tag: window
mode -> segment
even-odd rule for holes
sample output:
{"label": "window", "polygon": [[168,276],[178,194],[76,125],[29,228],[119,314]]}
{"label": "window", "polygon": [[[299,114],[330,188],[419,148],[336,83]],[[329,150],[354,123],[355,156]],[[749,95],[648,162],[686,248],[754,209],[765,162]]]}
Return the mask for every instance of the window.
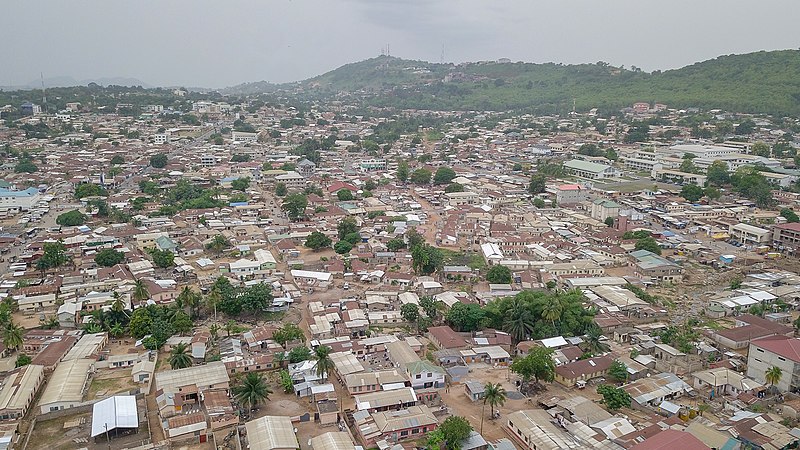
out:
{"label": "window", "polygon": [[779,356],[778,359],[778,360],[786,362],[785,361],[787,360],[784,358]]}
{"label": "window", "polygon": [[400,432],[400,436],[408,436],[408,430],[404,430]]}
{"label": "window", "polygon": [[418,374],[414,377],[417,379],[421,379],[421,374]]}
{"label": "window", "polygon": [[414,434],[418,434],[419,432],[419,428],[415,428],[413,429],[412,429],[411,433]]}

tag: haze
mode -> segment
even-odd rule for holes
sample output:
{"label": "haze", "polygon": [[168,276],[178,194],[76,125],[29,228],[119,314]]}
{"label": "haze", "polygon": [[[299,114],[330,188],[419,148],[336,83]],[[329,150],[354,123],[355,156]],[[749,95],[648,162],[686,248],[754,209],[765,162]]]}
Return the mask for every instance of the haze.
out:
{"label": "haze", "polygon": [[111,77],[132,77],[150,85],[222,87],[249,81],[289,82],[308,78],[346,64],[379,55],[388,43],[393,56],[437,62],[443,58],[448,62],[491,60],[505,57],[516,61],[578,63],[606,61],[614,65],[637,66],[645,70],[676,68],[724,54],[798,47],[800,32],[795,23],[800,14],[800,2],[789,0],[765,2],[691,0],[651,1],[636,0],[535,2],[530,0],[478,1],[307,0],[281,1],[208,1],[204,0],[112,2],[106,0],[7,2],[0,17],[0,85],[22,85],[38,79],[42,71],[45,77],[70,76],[78,80]]}

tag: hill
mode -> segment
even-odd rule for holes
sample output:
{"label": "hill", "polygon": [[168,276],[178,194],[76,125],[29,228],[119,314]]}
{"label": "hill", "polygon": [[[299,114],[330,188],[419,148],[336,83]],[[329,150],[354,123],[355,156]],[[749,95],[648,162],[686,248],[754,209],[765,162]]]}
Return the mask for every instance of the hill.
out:
{"label": "hill", "polygon": [[[723,56],[674,70],[649,73],[634,68],[628,69],[614,67],[604,63],[576,65],[484,62],[455,65],[406,60],[384,56],[346,65],[324,74],[298,83],[279,86],[286,90],[302,89],[304,95],[327,97],[344,93],[353,95],[366,105],[443,110],[523,110],[544,113],[565,113],[573,108],[573,100],[578,110],[587,110],[595,107],[604,110],[616,110],[638,101],[663,103],[676,108],[698,107],[706,109],[723,109],[732,111],[800,116],[800,52],[796,49]],[[251,83],[224,90],[229,93],[243,94],[272,91],[275,86]]]}

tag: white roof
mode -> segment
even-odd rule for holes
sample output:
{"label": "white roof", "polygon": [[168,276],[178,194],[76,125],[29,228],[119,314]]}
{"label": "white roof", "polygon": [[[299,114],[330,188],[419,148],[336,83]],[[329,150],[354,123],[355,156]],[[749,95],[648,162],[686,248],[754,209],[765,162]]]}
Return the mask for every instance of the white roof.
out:
{"label": "white roof", "polygon": [[246,423],[245,426],[250,450],[296,449],[300,447],[294,432],[294,427],[289,416],[265,416]]}
{"label": "white roof", "polygon": [[543,339],[542,338],[541,342],[545,347],[550,348],[556,348],[565,346],[569,345],[567,341],[561,336],[551,338]]}
{"label": "white roof", "polygon": [[117,428],[137,428],[139,424],[137,406],[135,396],[127,395],[129,396],[116,396],[108,398],[94,404],[93,408],[91,437],[94,437]]}

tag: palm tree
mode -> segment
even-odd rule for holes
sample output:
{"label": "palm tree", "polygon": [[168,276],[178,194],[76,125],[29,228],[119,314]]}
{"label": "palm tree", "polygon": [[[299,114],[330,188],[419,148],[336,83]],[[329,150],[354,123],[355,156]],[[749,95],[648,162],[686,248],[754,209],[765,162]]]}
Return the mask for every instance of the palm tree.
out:
{"label": "palm tree", "polygon": [[181,291],[176,300],[176,304],[182,309],[188,307],[190,316],[194,317],[196,314],[196,308],[199,303],[199,297],[197,293],[189,287],[185,286]]}
{"label": "palm tree", "polygon": [[179,369],[189,367],[192,365],[192,360],[188,353],[188,345],[184,343],[178,343],[171,349],[169,359],[169,363],[172,369]]}
{"label": "palm tree", "polygon": [[316,374],[322,378],[326,378],[328,374],[333,367],[333,363],[330,358],[331,348],[324,345],[320,345],[314,349],[314,358],[317,362],[316,367]]}
{"label": "palm tree", "polygon": [[212,340],[216,341],[218,337],[219,328],[219,324],[213,323],[209,328],[210,333],[212,338]]}
{"label": "palm tree", "polygon": [[233,320],[229,320],[225,323],[224,328],[228,337],[238,328],[237,322]]}
{"label": "palm tree", "polygon": [[598,326],[592,326],[587,330],[585,338],[586,350],[592,353],[602,353],[607,352],[609,348],[607,344],[601,342],[602,333]]}
{"label": "palm tree", "polygon": [[84,327],[84,332],[87,334],[93,334],[100,333],[104,330],[103,329],[101,325],[95,322],[90,323]]}
{"label": "palm tree", "polygon": [[564,311],[563,304],[560,300],[558,296],[554,296],[556,297],[551,298],[548,302],[544,304],[542,312],[542,317],[543,319],[551,321],[551,322],[555,330],[555,320],[559,319]]}
{"label": "palm tree", "polygon": [[205,303],[207,308],[213,310],[214,319],[216,323],[216,320],[217,315],[216,310],[218,303],[222,300],[222,296],[218,289],[212,288],[208,295],[207,294]]}
{"label": "palm tree", "polygon": [[490,417],[494,417],[494,408],[497,406],[502,406],[506,399],[506,390],[498,383],[494,384],[490,383],[487,383],[484,388],[484,406],[489,403],[491,413]]}
{"label": "palm tree", "polygon": [[142,303],[150,298],[150,294],[147,287],[142,279],[137,279],[135,282],[132,297],[134,301],[132,304],[132,309],[135,309],[134,302]]}
{"label": "palm tree", "polygon": [[250,409],[263,401],[268,400],[269,396],[272,392],[267,385],[262,375],[250,371],[240,383],[234,386],[231,390],[235,398],[241,405],[246,406]]}
{"label": "palm tree", "polygon": [[770,384],[773,388],[777,383],[779,383],[782,377],[782,371],[778,366],[773,366],[765,372],[765,378],[766,382]]}
{"label": "palm tree", "polygon": [[109,332],[112,337],[117,338],[118,338],[124,334],[124,329],[122,325],[118,322],[114,322],[114,324],[110,327]]}
{"label": "palm tree", "polygon": [[16,351],[22,346],[23,340],[24,329],[20,326],[14,323],[13,320],[10,320],[3,331],[3,339],[6,347]]}
{"label": "palm tree", "polygon": [[112,293],[113,301],[112,305],[111,310],[117,313],[123,313],[125,309],[125,304],[123,299],[119,292],[115,291]]}
{"label": "palm tree", "polygon": [[525,340],[532,331],[534,326],[533,318],[530,310],[524,300],[515,298],[512,302],[510,307],[507,313],[507,317],[503,324],[503,329],[507,332],[518,342]]}

